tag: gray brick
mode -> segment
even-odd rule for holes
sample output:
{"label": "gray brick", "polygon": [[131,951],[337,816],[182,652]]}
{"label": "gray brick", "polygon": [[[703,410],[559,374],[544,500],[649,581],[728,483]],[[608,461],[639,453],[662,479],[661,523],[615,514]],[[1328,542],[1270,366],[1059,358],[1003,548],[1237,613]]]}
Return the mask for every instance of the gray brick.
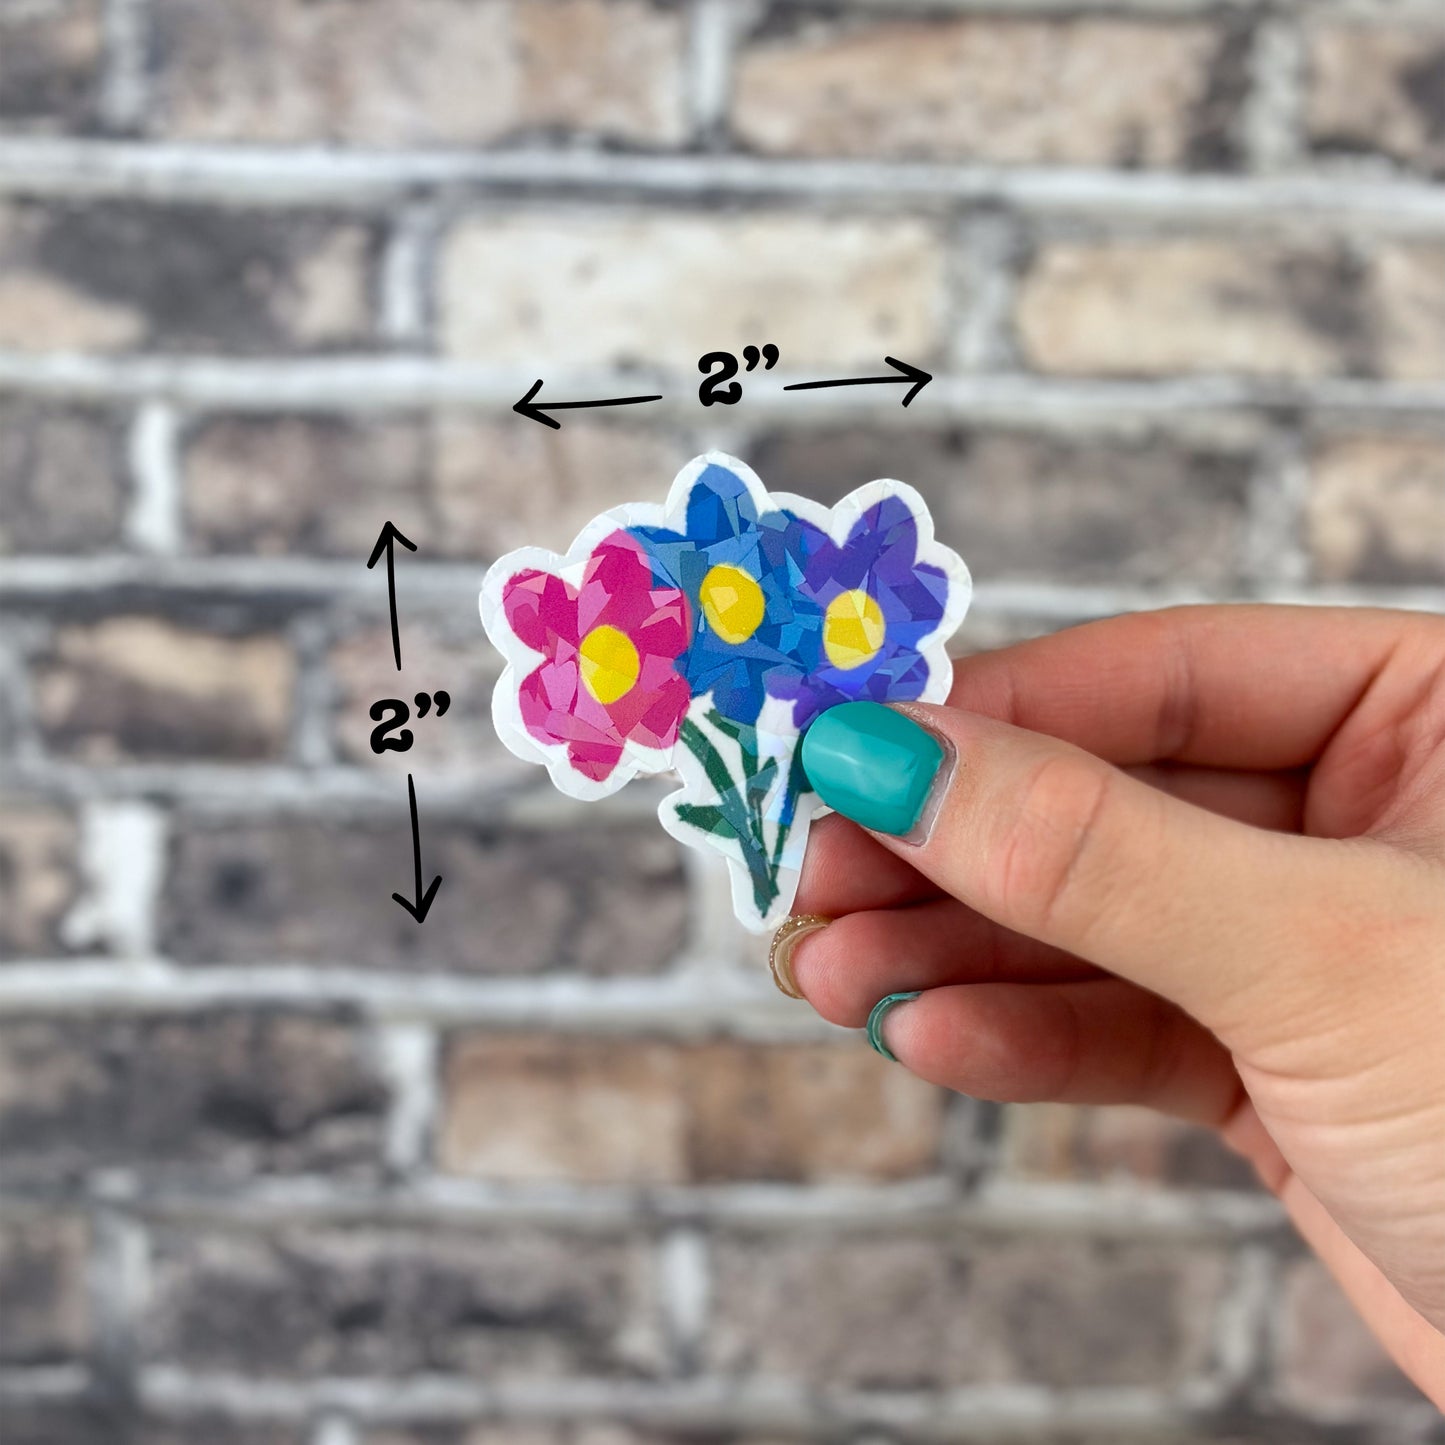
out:
{"label": "gray brick", "polygon": [[632,420],[624,408],[616,418],[589,420],[586,413],[563,413],[567,423],[557,432],[514,416],[500,418],[447,414],[438,415],[434,431],[433,511],[439,525],[436,544],[452,554],[491,557],[522,545],[541,545],[563,553],[591,518],[622,503],[662,499],[678,469],[707,446],[688,432],[646,420]]}
{"label": "gray brick", "polygon": [[[415,1427],[378,1428],[365,1434],[361,1445],[682,1445],[689,1435],[640,1429],[628,1424],[598,1421],[587,1424],[517,1421],[505,1423],[476,1424],[454,1423],[419,1425]],[[704,1436],[691,1436],[696,1445],[745,1445],[710,1429]],[[785,1441],[768,1438],[764,1445],[788,1445]]]}
{"label": "gray brick", "polygon": [[1084,1386],[1172,1386],[1205,1375],[1211,1363],[1211,1322],[1226,1279],[1222,1254],[1183,1244],[1126,1244],[1084,1239],[931,1239],[892,1234],[781,1240],[738,1238],[718,1245],[715,1276],[716,1319],[706,1349],[711,1365],[738,1376],[777,1375],[835,1387],[934,1389],[968,1384]]}
{"label": "gray brick", "polygon": [[1216,164],[1233,159],[1232,131],[1242,90],[1239,58],[1225,37],[1206,24],[1164,25],[1104,17],[975,15],[848,14],[830,23],[804,10],[795,20],[783,8],[739,58],[734,121],[744,142],[767,153],[861,156],[900,160],[924,158],[1010,164],[1175,165],[1201,160]]}
{"label": "gray brick", "polygon": [[767,1045],[728,1040],[675,1044],[659,1040],[500,1034],[493,1030],[453,1037],[447,1050],[437,1151],[444,1170],[509,1182],[556,1181],[646,1183],[748,1179],[806,1182],[904,1178],[936,1172],[945,1117],[943,1092],[881,1060],[854,1040],[802,1045]]}
{"label": "gray brick", "polygon": [[88,129],[96,120],[104,36],[101,0],[51,0],[44,5],[8,5],[0,10],[0,124],[10,131],[47,132]]}
{"label": "gray brick", "polygon": [[1060,241],[1038,247],[1019,289],[1015,320],[1025,357],[1037,370],[1056,374],[1131,377],[1219,373],[1304,380],[1336,376],[1363,376],[1402,381],[1438,380],[1445,372],[1445,332],[1438,323],[1445,306],[1445,249],[1433,241],[1349,238],[1324,232],[1300,240],[1259,233],[1240,238],[1177,235]]}
{"label": "gray brick", "polygon": [[1438,175],[1445,172],[1445,29],[1437,20],[1411,25],[1324,23],[1311,27],[1308,48],[1306,125],[1310,142],[1319,153],[1378,153]]}
{"label": "gray brick", "polygon": [[87,1277],[89,1231],[83,1217],[61,1214],[0,1219],[0,1363],[7,1365],[43,1365],[60,1363],[79,1357],[88,1346],[90,1317]]}
{"label": "gray brick", "polygon": [[431,416],[407,414],[373,418],[271,414],[209,417],[191,428],[183,444],[184,504],[189,547],[199,552],[365,558],[383,522],[390,519],[427,557],[492,558],[517,545],[546,545],[562,552],[591,517],[620,503],[663,496],[676,471],[698,450],[690,439],[644,422],[570,420],[559,433],[510,415],[504,419],[446,412]]}
{"label": "gray brick", "polygon": [[116,1164],[241,1177],[254,1171],[355,1170],[378,1162],[388,1094],[362,1037],[346,1023],[319,1017],[226,1011],[171,1017],[90,1017],[56,1020],[14,1018],[0,1024],[0,1146],[7,1182],[56,1182]]}
{"label": "gray brick", "polygon": [[1003,1156],[1005,1168],[1024,1177],[1041,1180],[1107,1182],[1124,1178],[1177,1188],[1232,1189],[1255,1193],[1263,1188],[1249,1163],[1232,1151],[1212,1131],[1136,1107],[1085,1107],[1056,1104],[1032,1104],[1007,1107],[1003,1121]]}
{"label": "gray brick", "polygon": [[316,1436],[307,1422],[237,1420],[223,1415],[201,1412],[188,1412],[175,1419],[138,1418],[132,1428],[142,1445],[311,1445]]}
{"label": "gray brick", "polygon": [[245,761],[280,758],[288,746],[296,666],[287,640],[272,631],[216,632],[179,624],[158,616],[114,612],[95,621],[77,621],[59,627],[47,647],[35,654],[32,671],[37,721],[46,746],[56,754],[93,763],[174,760]]}
{"label": "gray brick", "polygon": [[403,796],[395,820],[386,824],[290,819],[253,823],[180,820],[176,829],[164,909],[164,947],[188,964],[253,963],[292,959],[350,968],[445,968],[471,974],[538,974],[561,968],[597,974],[647,974],[663,969],[681,947],[686,901],[679,849],[650,818],[627,822],[578,817],[575,825],[553,831],[505,830],[487,823],[465,824],[430,815],[423,824],[423,871],[445,879],[422,929],[391,898],[392,891],[412,888],[411,843]]}
{"label": "gray brick", "polygon": [[366,559],[384,522],[390,519],[409,540],[433,552],[439,529],[428,497],[424,494],[426,433],[418,418],[380,419],[262,415],[213,417],[195,426],[185,440],[183,452],[185,522],[190,548],[204,552],[272,555],[292,553]]}
{"label": "gray brick", "polygon": [[1186,447],[1161,439],[1127,442],[995,432],[834,428],[769,434],[756,441],[750,458],[767,484],[831,502],[873,477],[894,477],[918,488],[930,505],[940,539],[958,549],[982,579],[1031,578],[1084,583],[1175,582],[1226,583],[1238,578],[1244,544],[1251,458],[1234,451]]}
{"label": "gray brick", "polygon": [[113,412],[97,408],[0,398],[0,554],[21,552],[54,553],[94,552],[120,543],[129,487],[124,474],[124,420]]}
{"label": "gray brick", "polygon": [[553,1375],[652,1372],[662,1363],[650,1254],[642,1243],[584,1235],[557,1238],[530,1231],[464,1234],[436,1228],[423,1231],[359,1228],[352,1230],[283,1230],[272,1236],[164,1231],[157,1236],[152,1303],[143,1336],[149,1358],[195,1368],[265,1376],[463,1374],[492,1381]]}
{"label": "gray brick", "polygon": [[[846,1428],[802,1435],[776,1431],[735,1431],[708,1425],[651,1428],[626,1421],[599,1418],[584,1422],[499,1421],[487,1423],[429,1423],[409,1427],[379,1427],[364,1434],[360,1445],[847,1445],[858,1438],[855,1431]],[[883,1445],[885,1437],[871,1434],[862,1438]]]}
{"label": "gray brick", "polygon": [[[491,696],[503,664],[481,631],[473,608],[423,620],[412,606],[399,628],[404,671],[395,671],[388,621],[367,622],[343,631],[328,656],[332,679],[332,724],[338,754],[350,762],[403,775],[408,771],[454,782],[468,776],[501,776],[525,782],[538,781],[532,767],[511,755],[500,742],[491,719]],[[378,723],[369,714],[373,702],[388,698],[404,701],[413,712],[409,727],[414,742],[408,751],[372,752],[370,738]],[[433,692],[446,689],[451,700],[445,716],[419,720],[414,714],[414,697],[418,690]]]}
{"label": "gray brick", "polygon": [[875,364],[885,352],[925,365],[942,347],[947,264],[943,227],[910,215],[821,215],[772,206],[740,212],[662,209],[635,212],[599,207],[490,211],[458,218],[440,249],[437,278],[441,349],[448,358],[531,374],[538,357],[563,357],[576,368],[664,366],[695,378],[697,359],[707,351],[770,341],[780,349],[783,368]]}
{"label": "gray brick", "polygon": [[578,133],[630,144],[668,144],[682,139],[685,126],[685,18],[681,5],[634,0],[411,0],[407,5],[361,5],[334,0],[281,4],[260,0],[232,0],[221,7],[204,0],[160,0],[156,6],[157,132],[193,140],[276,143],[335,141],[367,145],[471,144]]}
{"label": "gray brick", "polygon": [[1318,445],[1310,458],[1306,524],[1316,574],[1322,581],[1397,584],[1445,582],[1445,442],[1436,437],[1376,434],[1337,436]]}
{"label": "gray brick", "polygon": [[309,1445],[312,1436],[306,1424],[275,1421],[242,1422],[209,1412],[188,1412],[172,1420],[145,1414],[116,1394],[97,1391],[94,1399],[69,1402],[32,1403],[6,1402],[0,1408],[0,1424],[6,1445],[201,1445]]}
{"label": "gray brick", "polygon": [[0,346],[21,351],[158,349],[173,352],[256,354],[362,346],[373,338],[372,297],[378,233],[364,221],[290,212],[276,214],[125,201],[45,205],[17,201],[0,206]]}
{"label": "gray brick", "polygon": [[79,886],[78,829],[72,810],[36,799],[11,796],[0,799],[0,959],[53,954],[68,951],[60,936],[60,924],[76,898]]}

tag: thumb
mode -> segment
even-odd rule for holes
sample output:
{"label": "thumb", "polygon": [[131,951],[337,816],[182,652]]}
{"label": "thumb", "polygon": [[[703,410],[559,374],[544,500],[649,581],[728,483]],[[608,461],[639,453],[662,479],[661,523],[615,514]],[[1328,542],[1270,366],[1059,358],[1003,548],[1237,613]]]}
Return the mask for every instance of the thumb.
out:
{"label": "thumb", "polygon": [[1249,827],[1178,800],[1059,740],[957,709],[917,704],[894,708],[866,702],[839,705],[820,716],[803,738],[803,767],[823,802],[860,824],[934,883],[997,923],[1079,956],[1174,1001],[1232,1043],[1288,1022],[1283,1013],[1320,994],[1320,966],[1339,953],[1339,935],[1356,936],[1396,902],[1397,884],[1380,845],[1293,837]]}

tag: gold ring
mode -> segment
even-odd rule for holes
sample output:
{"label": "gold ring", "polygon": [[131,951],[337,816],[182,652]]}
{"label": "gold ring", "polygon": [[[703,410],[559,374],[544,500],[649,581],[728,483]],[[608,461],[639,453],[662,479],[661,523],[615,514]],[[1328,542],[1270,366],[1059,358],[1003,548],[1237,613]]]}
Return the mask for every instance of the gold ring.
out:
{"label": "gold ring", "polygon": [[827,926],[834,920],[814,913],[788,916],[778,929],[771,944],[768,961],[771,974],[778,989],[786,996],[793,999],[803,999],[793,977],[791,959],[795,947],[803,938]]}

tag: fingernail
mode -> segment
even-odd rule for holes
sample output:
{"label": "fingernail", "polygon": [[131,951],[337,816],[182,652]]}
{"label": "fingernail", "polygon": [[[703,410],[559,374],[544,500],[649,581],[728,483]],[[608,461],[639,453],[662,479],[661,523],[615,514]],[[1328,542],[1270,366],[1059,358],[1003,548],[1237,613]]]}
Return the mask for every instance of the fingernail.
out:
{"label": "fingernail", "polygon": [[887,1046],[882,1037],[882,1027],[887,1014],[897,1005],[915,1000],[920,996],[920,991],[893,993],[881,999],[874,1005],[867,1020],[866,1029],[868,1040],[875,1051],[890,1061],[897,1062],[896,1057]]}
{"label": "fingernail", "polygon": [[848,702],[822,712],[803,737],[802,763],[810,783],[824,803],[867,829],[898,836],[909,834],[918,822],[945,757],[944,748],[932,734],[898,710],[873,702]]}
{"label": "fingernail", "polygon": [[833,920],[820,915],[804,914],[787,917],[775,934],[769,953],[769,966],[774,981],[779,990],[790,998],[803,999],[793,976],[792,961],[794,950],[805,937],[826,927]]}

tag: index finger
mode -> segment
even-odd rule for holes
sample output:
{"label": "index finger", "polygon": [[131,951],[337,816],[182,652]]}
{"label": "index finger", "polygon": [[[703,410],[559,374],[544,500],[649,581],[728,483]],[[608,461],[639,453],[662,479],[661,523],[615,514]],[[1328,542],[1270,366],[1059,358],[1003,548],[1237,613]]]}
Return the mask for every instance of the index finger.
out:
{"label": "index finger", "polygon": [[1247,604],[1185,607],[1105,619],[956,663],[950,705],[1058,738],[1121,766],[1167,760],[1220,768],[1283,770],[1306,766],[1315,760],[1411,630],[1440,624],[1425,615],[1383,610]]}

